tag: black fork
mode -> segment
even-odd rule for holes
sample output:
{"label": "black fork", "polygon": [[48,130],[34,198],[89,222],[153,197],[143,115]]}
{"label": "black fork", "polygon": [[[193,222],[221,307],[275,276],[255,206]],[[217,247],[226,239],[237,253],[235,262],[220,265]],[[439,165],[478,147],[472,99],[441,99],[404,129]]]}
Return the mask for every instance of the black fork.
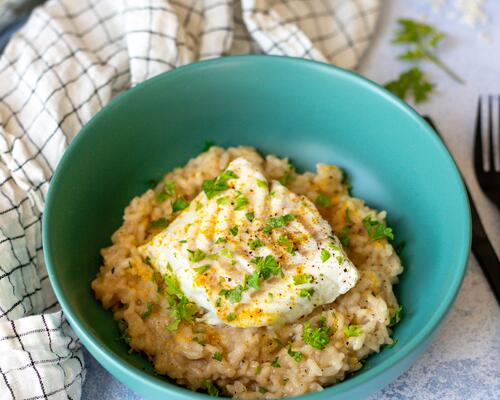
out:
{"label": "black fork", "polygon": [[497,207],[500,207],[500,96],[494,96],[490,95],[485,98],[480,96],[478,101],[474,149],[474,166],[476,177],[481,188],[484,192]]}

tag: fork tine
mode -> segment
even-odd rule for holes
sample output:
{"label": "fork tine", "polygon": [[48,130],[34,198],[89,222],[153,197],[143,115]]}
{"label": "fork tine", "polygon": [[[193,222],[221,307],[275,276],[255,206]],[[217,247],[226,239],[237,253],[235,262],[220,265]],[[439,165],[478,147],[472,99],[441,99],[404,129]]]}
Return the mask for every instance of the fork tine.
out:
{"label": "fork tine", "polygon": [[488,161],[487,168],[489,172],[493,172],[495,168],[494,163],[495,165],[495,160],[493,138],[494,134],[493,117],[493,96],[489,94],[488,99],[488,129],[487,133],[488,157]]}
{"label": "fork tine", "polygon": [[482,129],[482,114],[481,110],[482,106],[482,97],[479,95],[478,102],[476,120],[476,124],[474,144],[474,166],[476,171],[479,172],[483,170],[483,160],[482,141],[482,137],[481,133]]}

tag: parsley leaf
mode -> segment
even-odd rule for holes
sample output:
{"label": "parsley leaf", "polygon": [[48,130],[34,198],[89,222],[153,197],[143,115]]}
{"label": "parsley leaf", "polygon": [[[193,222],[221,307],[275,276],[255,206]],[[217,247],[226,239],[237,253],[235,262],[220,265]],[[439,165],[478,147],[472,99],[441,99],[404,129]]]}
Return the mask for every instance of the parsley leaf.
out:
{"label": "parsley leaf", "polygon": [[240,228],[236,225],[229,229],[229,230],[232,235],[232,236],[236,236],[238,233],[239,229]]}
{"label": "parsley leaf", "polygon": [[206,256],[205,252],[199,249],[194,250],[187,249],[189,255],[188,257],[190,262],[197,262],[203,260]]}
{"label": "parsley leaf", "polygon": [[331,204],[331,198],[323,194],[319,194],[321,195],[318,195],[315,201],[316,204],[321,207],[329,207]]}
{"label": "parsley leaf", "polygon": [[311,298],[314,292],[314,289],[310,288],[309,289],[302,288],[299,292],[299,297],[307,298],[307,299],[311,300]]}
{"label": "parsley leaf", "polygon": [[277,357],[272,361],[271,366],[273,368],[279,368],[282,366],[279,363],[279,357]]}
{"label": "parsley leaf", "polygon": [[368,234],[371,240],[373,241],[385,238],[392,240],[394,240],[394,236],[391,228],[387,227],[381,222],[375,219],[374,219],[369,215],[362,219],[363,225],[367,231]]}
{"label": "parsley leaf", "polygon": [[227,170],[213,180],[208,180],[204,181],[202,185],[202,189],[205,193],[208,199],[213,198],[216,194],[221,192],[229,188],[228,181],[230,179],[236,179],[239,177],[235,173],[230,170]]}
{"label": "parsley leaf", "polygon": [[345,186],[349,194],[350,194],[352,187],[350,175],[344,170],[342,168],[341,171],[342,175],[341,184]]}
{"label": "parsley leaf", "polygon": [[261,187],[262,188],[266,188],[266,189],[268,188],[268,184],[265,181],[257,179],[256,182],[257,186]]}
{"label": "parsley leaf", "polygon": [[219,197],[216,201],[217,204],[219,205],[223,205],[228,203],[229,202],[229,198],[226,196],[221,196],[223,197]]}
{"label": "parsley leaf", "polygon": [[167,198],[172,197],[175,193],[175,182],[171,180],[165,182],[163,190],[155,193],[155,198],[157,202],[162,202],[166,200]]}
{"label": "parsley leaf", "polygon": [[237,317],[237,315],[233,312],[232,312],[227,315],[227,321],[229,322],[234,321]]}
{"label": "parsley leaf", "polygon": [[189,202],[188,202],[182,197],[177,197],[172,204],[172,208],[173,212],[175,212],[183,210],[189,206]]}
{"label": "parsley leaf", "polygon": [[320,256],[321,260],[323,263],[327,261],[331,256],[330,252],[322,248]]}
{"label": "parsley leaf", "polygon": [[282,271],[276,259],[271,255],[265,257],[256,257],[251,260],[252,263],[256,264],[260,277],[264,279],[268,279],[272,275],[276,276],[282,272]]}
{"label": "parsley leaf", "polygon": [[313,276],[309,274],[300,274],[293,276],[293,279],[294,285],[300,285],[308,283],[311,283],[313,280]]}
{"label": "parsley leaf", "polygon": [[295,167],[291,164],[289,162],[288,166],[283,175],[279,180],[280,183],[285,186],[292,181],[295,177]]}
{"label": "parsley leaf", "polygon": [[464,81],[453,71],[439,59],[435,51],[439,43],[445,38],[445,34],[439,31],[432,26],[412,19],[398,19],[399,29],[396,31],[392,41],[395,44],[399,44],[410,45],[409,49],[400,55],[398,59],[409,61],[427,60],[433,63],[440,68],[458,83],[464,84]]}
{"label": "parsley leaf", "polygon": [[218,397],[219,395],[219,391],[213,383],[207,380],[205,380],[204,382],[203,380],[203,385],[207,391],[209,395],[210,396],[214,397]]}
{"label": "parsley leaf", "polygon": [[287,236],[283,235],[280,235],[278,239],[278,242],[281,244],[286,246],[287,250],[287,252],[293,255],[295,252],[295,250],[293,242],[289,240]]}
{"label": "parsley leaf", "polygon": [[262,370],[262,366],[260,365],[256,367],[255,371],[255,375],[259,375],[260,374]]}
{"label": "parsley leaf", "polygon": [[288,355],[290,355],[296,362],[300,362],[302,358],[302,353],[298,351],[293,351],[291,345],[289,345],[288,350]]}
{"label": "parsley leaf", "polygon": [[362,333],[362,328],[356,325],[349,325],[343,327],[343,332],[346,337],[356,337],[361,335]]}
{"label": "parsley leaf", "polygon": [[150,226],[152,228],[162,228],[167,226],[168,224],[168,223],[167,219],[162,217],[163,218],[159,218],[153,221],[151,221]]}
{"label": "parsley leaf", "polygon": [[322,350],[327,346],[330,341],[330,337],[332,333],[331,328],[326,325],[326,317],[321,317],[318,322],[318,326],[316,328],[312,328],[311,324],[309,321],[305,323],[303,329],[302,338],[304,342],[312,347],[317,349]]}
{"label": "parsley leaf", "polygon": [[218,237],[220,238],[216,239],[215,244],[217,244],[226,243],[227,241],[227,239],[223,237]]}
{"label": "parsley leaf", "polygon": [[220,362],[221,360],[222,362],[223,356],[221,352],[215,352],[213,356],[213,360],[214,359]]}
{"label": "parsley leaf", "polygon": [[295,219],[295,215],[287,214],[279,217],[269,218],[266,223],[267,224],[263,231],[266,233],[270,233],[273,229],[280,228],[287,226],[289,223]]}
{"label": "parsley leaf", "polygon": [[205,141],[202,151],[203,152],[207,152],[211,147],[215,146],[215,142],[210,140],[206,140],[208,141]]}
{"label": "parsley leaf", "polygon": [[250,240],[249,245],[250,249],[254,250],[255,249],[263,246],[264,244],[258,239],[256,239],[251,241]]}
{"label": "parsley leaf", "polygon": [[206,264],[199,267],[194,268],[194,269],[198,275],[199,273],[200,275],[207,271],[207,270],[211,268],[211,266],[210,264]]}
{"label": "parsley leaf", "polygon": [[254,220],[255,216],[254,212],[247,212],[245,215],[245,216],[249,222],[252,222]]}
{"label": "parsley leaf", "polygon": [[248,204],[248,200],[241,192],[237,192],[234,201],[234,209],[237,211],[242,209]]}
{"label": "parsley leaf", "polygon": [[149,302],[148,304],[147,302],[147,307],[146,311],[141,314],[141,318],[144,319],[145,319],[151,315],[153,307],[153,303]]}
{"label": "parsley leaf", "polygon": [[231,289],[222,289],[218,295],[223,296],[228,299],[232,304],[237,303],[241,301],[242,295],[245,290],[248,290],[243,285],[239,285]]}
{"label": "parsley leaf", "polygon": [[393,315],[392,315],[390,319],[389,326],[391,327],[399,323],[403,317],[403,313],[404,313],[403,309],[403,305],[400,305],[395,311]]}
{"label": "parsley leaf", "polygon": [[189,301],[180,288],[177,278],[174,275],[168,274],[163,275],[165,286],[165,291],[169,305],[170,305],[172,321],[170,323],[166,328],[170,330],[176,330],[178,327],[181,321],[191,323],[197,311],[197,308],[195,304]]}
{"label": "parsley leaf", "polygon": [[349,247],[350,243],[349,232],[350,234],[351,228],[347,226],[344,226],[338,237],[343,247]]}
{"label": "parsley leaf", "polygon": [[416,67],[413,67],[401,73],[399,77],[395,80],[390,81],[385,84],[384,87],[395,95],[404,100],[410,95],[413,95],[415,102],[419,103],[427,100],[430,93],[434,88],[434,84],[430,83],[420,68]]}
{"label": "parsley leaf", "polygon": [[260,288],[259,279],[259,271],[255,271],[250,277],[248,280],[248,285],[256,290],[257,290]]}

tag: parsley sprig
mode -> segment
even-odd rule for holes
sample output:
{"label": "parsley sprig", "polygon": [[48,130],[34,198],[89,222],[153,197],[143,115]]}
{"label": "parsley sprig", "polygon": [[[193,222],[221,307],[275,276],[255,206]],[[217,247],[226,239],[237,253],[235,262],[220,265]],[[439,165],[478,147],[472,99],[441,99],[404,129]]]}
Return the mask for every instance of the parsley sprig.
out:
{"label": "parsley sprig", "polygon": [[205,193],[208,199],[212,198],[219,193],[229,188],[228,181],[230,179],[236,179],[239,177],[235,173],[230,170],[226,170],[220,175],[214,179],[204,181],[202,185],[202,189]]}
{"label": "parsley sprig", "polygon": [[197,308],[195,304],[189,301],[180,288],[179,282],[175,276],[168,273],[163,276],[165,287],[165,292],[171,311],[172,320],[167,327],[168,330],[177,330],[179,325],[182,321],[190,323],[193,321],[193,318],[197,311]]}
{"label": "parsley sprig", "polygon": [[391,228],[387,227],[381,222],[375,219],[372,219],[372,215],[367,215],[362,221],[363,225],[367,231],[368,234],[371,240],[373,241],[385,238],[392,240],[394,240],[394,235]]}
{"label": "parsley sprig", "polygon": [[268,279],[272,276],[270,275],[276,276],[283,273],[276,259],[271,255],[264,257],[256,257],[251,260],[251,263],[256,264],[256,268],[255,270],[248,280],[248,286],[249,286],[257,290],[260,288],[260,281]]}
{"label": "parsley sprig", "polygon": [[317,349],[322,350],[328,345],[332,332],[331,328],[327,326],[327,322],[325,317],[321,317],[316,328],[312,327],[309,321],[305,322],[303,329],[302,338],[304,342],[312,347]]}
{"label": "parsley sprig", "polygon": [[[447,74],[458,83],[464,84],[463,79],[459,76],[439,58],[436,52],[438,46],[445,37],[445,34],[439,31],[431,25],[409,19],[398,19],[399,28],[395,33],[391,43],[405,45],[409,46],[398,58],[401,60],[413,62],[426,61],[433,63]],[[411,94],[417,104],[428,99],[429,95],[433,90],[435,86],[427,78],[422,70],[418,66],[414,66],[400,74],[398,78],[385,84],[386,88],[393,93],[404,100]]]}

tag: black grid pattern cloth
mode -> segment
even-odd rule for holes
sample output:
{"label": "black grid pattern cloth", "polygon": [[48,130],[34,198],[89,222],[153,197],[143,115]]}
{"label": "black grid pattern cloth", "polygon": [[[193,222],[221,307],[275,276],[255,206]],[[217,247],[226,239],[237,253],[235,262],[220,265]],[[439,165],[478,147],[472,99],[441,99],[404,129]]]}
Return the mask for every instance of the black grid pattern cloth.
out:
{"label": "black grid pattern cloth", "polygon": [[165,71],[198,60],[243,53],[263,53],[307,58],[332,63],[345,68],[355,68],[371,40],[379,14],[380,0],[51,0],[34,11],[25,27],[13,37],[0,60],[0,399],[79,399],[85,370],[79,342],[61,313],[50,285],[44,263],[41,239],[41,218],[51,176],[65,149],[84,124],[114,97],[132,86]]}

